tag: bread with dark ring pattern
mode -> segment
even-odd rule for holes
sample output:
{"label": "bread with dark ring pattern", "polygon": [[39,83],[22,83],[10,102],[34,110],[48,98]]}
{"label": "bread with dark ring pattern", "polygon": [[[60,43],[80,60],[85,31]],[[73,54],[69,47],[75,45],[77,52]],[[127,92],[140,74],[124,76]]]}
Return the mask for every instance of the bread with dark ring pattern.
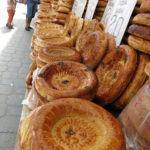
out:
{"label": "bread with dark ring pattern", "polygon": [[120,97],[112,104],[113,108],[118,109],[122,109],[130,102],[132,98],[142,86],[146,79],[146,73],[144,71],[146,65],[150,60],[149,61],[149,56],[143,53],[140,53],[138,58],[138,62],[137,67],[131,80],[129,84],[126,89]]}
{"label": "bread with dark ring pattern", "polygon": [[97,90],[96,98],[97,102],[101,105],[104,106],[111,103],[117,98],[120,96],[127,86],[131,78],[136,67],[137,59],[137,55],[135,50],[131,47],[127,45],[121,45],[116,51],[112,51],[109,53],[105,55],[105,56],[99,65],[96,71],[96,73],[99,83],[98,92]]}
{"label": "bread with dark ring pattern", "polygon": [[66,61],[64,60],[73,61],[79,62],[81,61],[81,57],[79,53],[73,48],[58,46],[53,46],[44,48],[40,51],[39,50],[38,57],[42,62],[46,63],[50,63],[56,61]]}
{"label": "bread with dark ring pattern", "polygon": [[130,35],[128,38],[128,44],[135,49],[145,53],[150,54],[150,41],[146,40],[143,39],[133,35]]}
{"label": "bread with dark ring pattern", "polygon": [[21,150],[39,150],[37,149],[46,150],[105,150],[125,150],[125,140],[123,132],[119,123],[112,115],[103,108],[95,104],[84,99],[74,98],[62,98],[64,99],[59,99],[42,106],[34,110],[20,123],[19,132],[19,144]]}
{"label": "bread with dark ring pattern", "polygon": [[57,98],[72,97],[86,98],[87,99],[92,100],[95,96],[97,89],[97,79],[95,73],[91,70],[90,70],[83,64],[77,62],[69,61],[55,61],[42,67],[39,72],[35,79],[35,87],[39,94],[45,98],[49,101],[51,101]]}

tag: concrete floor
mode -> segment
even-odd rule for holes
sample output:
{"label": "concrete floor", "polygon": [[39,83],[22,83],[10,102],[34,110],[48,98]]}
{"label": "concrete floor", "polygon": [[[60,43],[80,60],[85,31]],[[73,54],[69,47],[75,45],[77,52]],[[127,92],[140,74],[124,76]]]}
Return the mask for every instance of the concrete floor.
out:
{"label": "concrete floor", "polygon": [[33,32],[33,30],[29,32],[28,32],[24,30],[25,22],[26,6],[23,4],[17,4],[16,12],[13,23],[15,28],[12,30],[7,29],[5,26],[7,19],[6,0],[0,0],[0,150],[13,150],[14,148],[15,141],[21,113],[22,107],[21,103],[24,97],[25,91],[26,90],[25,85],[25,78],[27,74],[29,65],[30,65],[31,61],[29,57],[30,51],[30,44]]}

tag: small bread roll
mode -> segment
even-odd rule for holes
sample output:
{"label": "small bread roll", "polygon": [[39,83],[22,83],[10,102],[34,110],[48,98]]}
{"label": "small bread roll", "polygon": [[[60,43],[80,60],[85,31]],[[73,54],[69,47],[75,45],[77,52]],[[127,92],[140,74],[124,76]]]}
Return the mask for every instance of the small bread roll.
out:
{"label": "small bread roll", "polygon": [[137,15],[133,18],[132,23],[136,24],[140,24],[148,26],[150,26],[150,14],[146,13],[141,13]]}
{"label": "small bread roll", "polygon": [[138,25],[139,24],[134,24],[130,26],[128,30],[128,34],[129,33],[138,37],[142,38],[146,40],[150,40],[150,26]]}
{"label": "small bread roll", "polygon": [[141,5],[140,10],[141,8],[142,12],[144,12],[147,13],[145,12],[149,13],[150,11],[150,1],[148,0],[146,1],[144,1]]}
{"label": "small bread roll", "polygon": [[128,38],[128,43],[131,47],[135,48],[135,49],[145,53],[150,54],[150,41],[146,40],[143,39],[132,35],[131,34]]}

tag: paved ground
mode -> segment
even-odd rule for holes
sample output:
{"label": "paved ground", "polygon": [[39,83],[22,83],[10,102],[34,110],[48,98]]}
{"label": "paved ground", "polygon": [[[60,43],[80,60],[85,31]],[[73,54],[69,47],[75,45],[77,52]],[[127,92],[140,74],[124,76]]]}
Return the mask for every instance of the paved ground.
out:
{"label": "paved ground", "polygon": [[7,18],[6,5],[6,0],[0,0],[1,1],[0,8],[0,150],[13,150],[19,122],[22,107],[21,105],[21,101],[23,100],[25,92],[25,78],[28,71],[29,63],[30,65],[31,61],[29,57],[30,49],[30,44],[33,32],[33,31],[28,32],[24,30],[25,22],[25,18],[26,8],[27,7],[22,4],[18,4],[17,6],[16,13],[14,19],[14,23],[15,29],[13,30],[8,30],[5,26]]}

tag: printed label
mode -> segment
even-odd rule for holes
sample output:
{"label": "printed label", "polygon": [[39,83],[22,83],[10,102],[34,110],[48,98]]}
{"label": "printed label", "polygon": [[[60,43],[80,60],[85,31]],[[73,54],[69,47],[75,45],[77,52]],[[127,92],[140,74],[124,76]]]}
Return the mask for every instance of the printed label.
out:
{"label": "printed label", "polygon": [[84,11],[87,1],[88,0],[75,0],[73,5],[72,12],[74,12],[76,16],[81,17],[82,17]]}
{"label": "printed label", "polygon": [[88,5],[86,12],[85,19],[88,20],[92,20],[96,7],[98,3],[98,0],[89,0]]}
{"label": "printed label", "polygon": [[137,0],[117,0],[111,13],[111,15],[107,22],[106,23],[106,27],[105,32],[107,32],[111,34],[115,37],[116,41],[116,45],[119,46],[123,37],[129,21],[134,8],[136,4]]}
{"label": "printed label", "polygon": [[104,14],[101,20],[102,21],[106,23],[107,23],[109,18],[111,15],[111,13],[114,7],[115,3],[117,0],[109,0],[106,7]]}

